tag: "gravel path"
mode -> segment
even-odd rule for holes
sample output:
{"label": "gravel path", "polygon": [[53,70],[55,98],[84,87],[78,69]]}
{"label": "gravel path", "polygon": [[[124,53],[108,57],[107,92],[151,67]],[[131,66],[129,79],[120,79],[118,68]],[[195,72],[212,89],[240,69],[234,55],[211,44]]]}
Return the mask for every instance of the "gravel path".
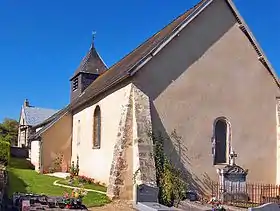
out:
{"label": "gravel path", "polygon": [[120,200],[116,200],[111,203],[101,207],[94,207],[89,209],[89,210],[96,211],[136,211],[133,207],[132,202],[128,201],[121,200],[120,202]]}

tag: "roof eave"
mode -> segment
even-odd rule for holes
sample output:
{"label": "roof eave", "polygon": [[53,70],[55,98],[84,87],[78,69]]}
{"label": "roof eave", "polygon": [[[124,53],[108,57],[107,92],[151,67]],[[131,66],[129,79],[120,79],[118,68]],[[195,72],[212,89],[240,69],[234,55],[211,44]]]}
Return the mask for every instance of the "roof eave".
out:
{"label": "roof eave", "polygon": [[275,71],[261,47],[260,45],[257,41],[253,34],[246,23],[242,16],[237,9],[235,5],[232,1],[233,0],[225,0],[228,4],[232,10],[232,11],[236,17],[240,20],[242,24],[245,28],[250,37],[260,53],[262,54],[261,56],[262,58],[259,57],[259,60],[263,63],[261,60],[262,59],[265,61],[266,65],[262,64],[265,66],[267,65],[267,68],[268,70],[271,74],[279,88],[280,88],[280,82],[278,77]]}

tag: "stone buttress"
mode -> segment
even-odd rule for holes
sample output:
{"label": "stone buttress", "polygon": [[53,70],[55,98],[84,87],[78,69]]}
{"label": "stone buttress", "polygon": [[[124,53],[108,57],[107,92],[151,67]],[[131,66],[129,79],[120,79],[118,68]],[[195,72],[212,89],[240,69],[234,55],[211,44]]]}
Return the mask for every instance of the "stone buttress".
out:
{"label": "stone buttress", "polygon": [[151,136],[149,135],[152,128],[150,109],[150,102],[148,97],[134,85],[131,85],[129,99],[127,105],[123,106],[121,118],[119,125],[119,130],[116,142],[114,148],[114,153],[111,168],[108,188],[107,191],[107,196],[113,199],[122,199],[138,201],[139,197],[137,187],[140,185],[145,185],[156,189],[156,172],[153,154],[153,142]]}

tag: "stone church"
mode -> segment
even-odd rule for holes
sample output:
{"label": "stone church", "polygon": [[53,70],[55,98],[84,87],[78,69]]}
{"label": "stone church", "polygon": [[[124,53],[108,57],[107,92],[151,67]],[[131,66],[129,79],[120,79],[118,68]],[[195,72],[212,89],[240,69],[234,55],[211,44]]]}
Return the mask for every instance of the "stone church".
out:
{"label": "stone church", "polygon": [[231,0],[203,0],[169,24],[111,67],[105,65],[93,44],[70,80],[71,86],[71,102],[63,109],[49,118],[38,127],[38,132],[32,136],[31,151],[31,159],[39,171],[47,171],[58,153],[63,154],[63,170],[67,169],[72,161],[79,162],[81,175],[93,178],[108,185],[107,196],[131,199],[134,195],[133,175],[137,172],[136,183],[156,186],[155,166],[153,156],[153,144],[149,131],[163,136],[165,153],[177,167],[181,169],[189,182],[198,190],[207,190],[207,182],[218,179],[217,168],[228,164],[231,149],[237,153],[237,164],[249,170],[248,180],[252,182],[273,183],[280,183],[280,124],[279,81],[274,71],[253,35]]}

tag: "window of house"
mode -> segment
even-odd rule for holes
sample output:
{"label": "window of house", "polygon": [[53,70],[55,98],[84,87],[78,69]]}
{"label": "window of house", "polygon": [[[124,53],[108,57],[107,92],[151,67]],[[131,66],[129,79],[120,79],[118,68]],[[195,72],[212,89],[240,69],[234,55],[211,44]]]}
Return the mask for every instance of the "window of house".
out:
{"label": "window of house", "polygon": [[96,106],[95,111],[94,109],[93,122],[93,148],[100,148],[101,136],[101,111],[99,106]]}
{"label": "window of house", "polygon": [[73,91],[77,90],[78,88],[78,78],[75,78],[73,81]]}
{"label": "window of house", "polygon": [[228,162],[230,145],[231,130],[230,125],[226,118],[217,118],[214,123],[213,146],[213,151],[214,165],[225,164],[229,163]]}

